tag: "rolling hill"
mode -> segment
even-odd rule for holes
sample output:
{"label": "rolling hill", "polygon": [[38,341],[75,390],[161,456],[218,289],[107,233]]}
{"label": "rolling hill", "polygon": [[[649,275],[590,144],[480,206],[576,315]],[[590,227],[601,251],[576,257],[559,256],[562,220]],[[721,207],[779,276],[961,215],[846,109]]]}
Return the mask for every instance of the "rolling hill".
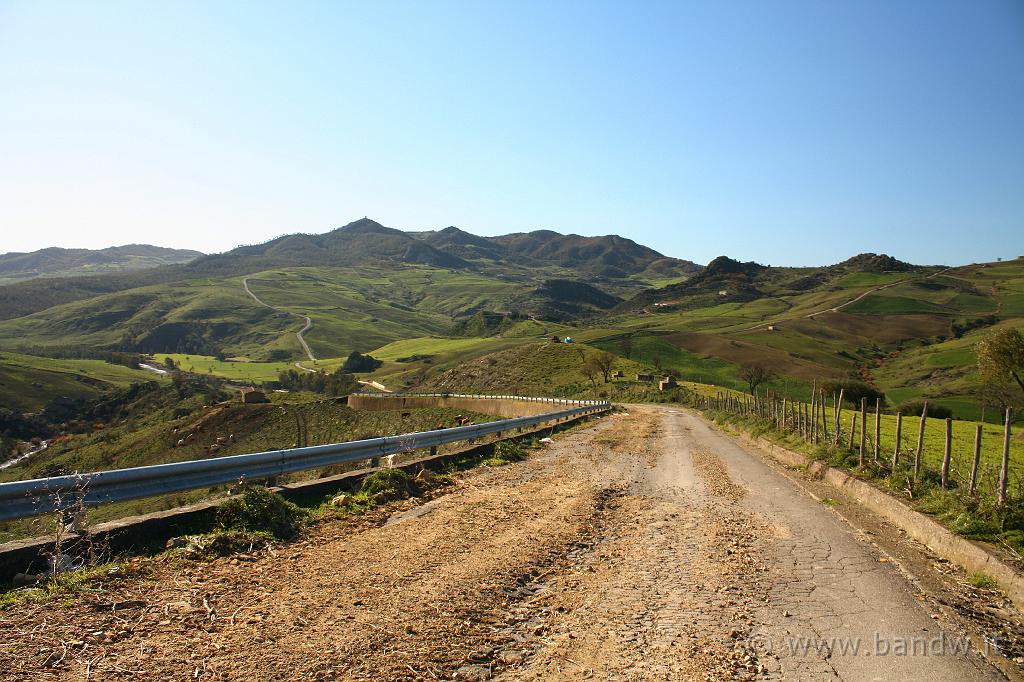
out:
{"label": "rolling hill", "polygon": [[[353,350],[384,353],[385,363],[373,376],[402,386],[428,384],[441,372],[458,372],[460,364],[497,351],[510,351],[550,335],[569,336],[642,367],[677,370],[685,379],[741,388],[740,367],[760,363],[774,371],[778,389],[801,392],[820,379],[858,378],[884,389],[892,403],[920,398],[944,402],[966,417],[980,414],[972,345],[991,327],[1020,326],[1024,315],[1024,261],[948,267],[913,265],[883,254],[863,253],[836,264],[817,267],[772,267],[720,256],[704,267],[662,254],[619,236],[583,237],[544,230],[484,238],[453,227],[424,232],[403,232],[364,218],[324,234],[294,234],[180,264],[86,277],[44,278],[0,286],[0,350],[59,355],[96,349],[201,356],[207,372],[263,378],[306,358],[296,336],[307,316],[313,324],[303,335],[322,367],[331,367]],[[246,279],[254,295],[271,307],[259,305],[242,288]],[[249,373],[244,363],[267,363]],[[231,359],[230,371],[213,356]]]}
{"label": "rolling hill", "polygon": [[179,249],[173,249],[142,244],[133,244],[96,250],[84,249],[49,248],[27,253],[15,252],[0,254],[0,285],[42,277],[65,277],[137,270],[172,264],[186,263],[202,256],[202,252]]}
{"label": "rolling hill", "polygon": [[338,268],[427,266],[513,282],[536,283],[549,278],[596,278],[590,283],[608,288],[613,295],[633,294],[646,286],[646,278],[682,277],[700,269],[696,264],[668,257],[617,236],[587,237],[544,231],[501,237],[477,237],[451,227],[437,232],[403,232],[364,218],[324,234],[296,234],[283,236],[258,245],[242,246],[224,253],[205,256],[184,264],[90,277],[65,277],[0,286],[0,321],[28,315],[56,306],[102,295],[155,285],[166,286],[183,282],[250,275],[278,268],[313,267]]}
{"label": "rolling hill", "polygon": [[886,392],[892,404],[925,397],[956,409],[958,416],[977,417],[981,412],[973,346],[987,330],[1001,326],[1020,327],[1024,321],[1024,261],[967,265],[962,267],[916,266],[874,254],[863,254],[838,264],[819,268],[775,268],[718,257],[701,273],[679,284],[645,291],[620,306],[596,328],[579,332],[579,338],[616,352],[626,336],[639,359],[679,369],[686,378],[740,388],[739,369],[744,364],[759,363],[775,371],[779,390],[798,388],[817,380],[853,378],[873,383]]}

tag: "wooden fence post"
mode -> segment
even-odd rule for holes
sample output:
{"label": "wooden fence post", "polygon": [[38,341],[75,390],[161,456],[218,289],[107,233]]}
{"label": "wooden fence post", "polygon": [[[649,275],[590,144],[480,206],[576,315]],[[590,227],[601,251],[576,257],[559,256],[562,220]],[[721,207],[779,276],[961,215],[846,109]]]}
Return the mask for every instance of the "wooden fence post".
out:
{"label": "wooden fence post", "polygon": [[875,412],[874,437],[873,461],[876,466],[879,462],[880,452],[880,421],[881,399],[876,397]]}
{"label": "wooden fence post", "polygon": [[834,447],[839,448],[841,437],[841,427],[842,405],[844,394],[844,388],[841,388],[839,394],[837,401],[836,399],[835,420]]}
{"label": "wooden fence post", "polygon": [[856,411],[853,411],[851,418],[851,427],[849,439],[848,450],[852,451],[854,447],[854,443],[855,435],[857,428],[857,421],[858,415]]}
{"label": "wooden fence post", "polygon": [[866,439],[867,414],[866,397],[862,397],[861,402],[861,429],[859,449],[859,466],[863,467],[865,463]]}
{"label": "wooden fence post", "polygon": [[943,458],[941,469],[941,487],[945,489],[947,487],[949,470],[951,458],[952,422],[952,418],[946,418],[945,423],[945,442]]}
{"label": "wooden fence post", "polygon": [[981,446],[982,434],[983,428],[981,424],[976,424],[974,455],[971,470],[969,484],[969,492],[972,496],[976,493],[978,469],[980,464]]}
{"label": "wooden fence post", "polygon": [[817,443],[818,439],[818,415],[820,414],[821,408],[820,401],[816,393],[812,395],[812,406],[810,426],[811,443]]}
{"label": "wooden fence post", "polygon": [[897,411],[896,420],[895,444],[891,464],[892,469],[895,470],[898,464],[900,451],[902,426],[902,413]]}
{"label": "wooden fence post", "polygon": [[811,443],[817,443],[817,418],[819,409],[819,405],[817,399],[816,391],[812,389],[811,404],[810,438]]}
{"label": "wooden fence post", "polygon": [[1009,455],[1011,436],[1012,408],[1007,408],[1005,413],[1004,436],[1002,461],[998,494],[998,502],[999,506],[1005,506],[1009,473]]}
{"label": "wooden fence post", "polygon": [[824,408],[827,407],[827,397],[823,388],[820,391],[821,394],[822,412],[821,418],[822,422],[822,442],[827,445],[829,439],[828,420],[827,414]]}
{"label": "wooden fence post", "polygon": [[914,470],[914,476],[915,480],[919,476],[921,465],[922,453],[925,430],[926,426],[927,412],[927,400],[923,404],[922,413],[920,421],[919,431],[917,445],[915,453]]}

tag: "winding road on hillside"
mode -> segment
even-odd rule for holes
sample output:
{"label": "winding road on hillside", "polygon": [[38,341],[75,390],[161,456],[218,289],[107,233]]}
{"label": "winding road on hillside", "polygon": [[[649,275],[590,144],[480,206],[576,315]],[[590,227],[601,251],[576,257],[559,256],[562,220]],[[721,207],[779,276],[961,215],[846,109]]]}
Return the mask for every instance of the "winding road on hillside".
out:
{"label": "winding road on hillside", "polygon": [[214,561],[158,560],[101,590],[0,612],[0,663],[8,679],[371,680],[936,680],[951,682],[1003,679],[972,648],[954,609],[960,594],[953,577],[947,590],[935,560],[880,521],[858,516],[839,492],[815,494],[815,481],[805,481],[719,431],[691,410],[635,405],[629,413],[601,418],[594,427],[563,434],[521,463],[463,473],[435,499],[398,502],[364,515],[323,522],[299,542]]}
{"label": "winding road on hillside", "polygon": [[[827,308],[803,315],[807,319],[812,319],[819,315],[830,312],[836,312],[855,303],[876,292],[908,282],[915,278],[906,278],[870,289],[847,301],[838,305]],[[766,327],[766,326],[779,324],[785,320],[764,322],[749,328],[743,331],[752,331]],[[933,273],[922,279],[931,279],[946,272],[954,268],[946,268]]]}
{"label": "winding road on hillside", "polygon": [[[251,290],[249,286],[249,277],[243,278],[243,287],[246,293],[257,303],[276,312],[284,313],[298,317],[305,321],[304,326],[296,334],[298,341],[311,362],[317,360],[304,338],[304,334],[314,325],[310,317],[272,306],[266,303],[256,296]],[[296,363],[299,368],[308,371],[313,371],[306,368]]]}

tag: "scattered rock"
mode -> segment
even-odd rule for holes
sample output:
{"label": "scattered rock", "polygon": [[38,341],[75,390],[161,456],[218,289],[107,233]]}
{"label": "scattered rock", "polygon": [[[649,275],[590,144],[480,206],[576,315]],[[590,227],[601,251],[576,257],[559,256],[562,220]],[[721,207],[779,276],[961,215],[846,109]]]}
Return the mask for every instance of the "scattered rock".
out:
{"label": "scattered rock", "polygon": [[12,586],[15,588],[25,587],[33,585],[38,581],[38,576],[34,574],[24,573],[16,573],[12,580]]}
{"label": "scattered rock", "polygon": [[347,505],[350,499],[350,496],[346,494],[340,494],[335,496],[331,499],[330,504],[335,507],[342,507]]}
{"label": "scattered rock", "polygon": [[490,671],[488,667],[479,665],[467,665],[457,669],[454,675],[454,679],[464,682],[478,682],[482,680],[487,680],[490,676]]}

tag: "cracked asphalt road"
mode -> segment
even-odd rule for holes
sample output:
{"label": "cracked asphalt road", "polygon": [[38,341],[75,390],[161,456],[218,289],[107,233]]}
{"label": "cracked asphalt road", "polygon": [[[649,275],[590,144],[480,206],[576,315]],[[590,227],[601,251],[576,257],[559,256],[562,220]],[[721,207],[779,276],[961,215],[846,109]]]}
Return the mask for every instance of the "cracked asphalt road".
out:
{"label": "cracked asphalt road", "polygon": [[[721,459],[733,480],[748,492],[740,505],[775,531],[766,551],[768,605],[758,613],[760,622],[754,631],[755,642],[766,650],[761,656],[774,658],[787,678],[802,679],[883,680],[935,679],[958,680],[1003,679],[977,656],[968,656],[956,649],[968,645],[963,633],[947,630],[923,607],[914,587],[877,548],[823,504],[813,499],[785,476],[733,440],[720,434],[695,415],[681,413],[667,416],[669,438],[684,457],[698,447],[707,447]],[[824,654],[813,647],[825,643]],[[802,648],[810,640],[811,648]]]}
{"label": "cracked asphalt road", "polygon": [[628,414],[601,418],[595,426],[562,435],[522,463],[460,474],[450,492],[427,502],[407,501],[362,517],[322,523],[299,542],[240,557],[201,562],[159,557],[140,577],[109,582],[95,591],[0,613],[0,667],[11,680],[67,679],[280,680],[751,680],[1003,680],[977,653],[956,650],[965,640],[955,624],[934,618],[927,600],[883,552],[828,507],[810,496],[777,466],[770,464],[686,410],[638,405]]}

